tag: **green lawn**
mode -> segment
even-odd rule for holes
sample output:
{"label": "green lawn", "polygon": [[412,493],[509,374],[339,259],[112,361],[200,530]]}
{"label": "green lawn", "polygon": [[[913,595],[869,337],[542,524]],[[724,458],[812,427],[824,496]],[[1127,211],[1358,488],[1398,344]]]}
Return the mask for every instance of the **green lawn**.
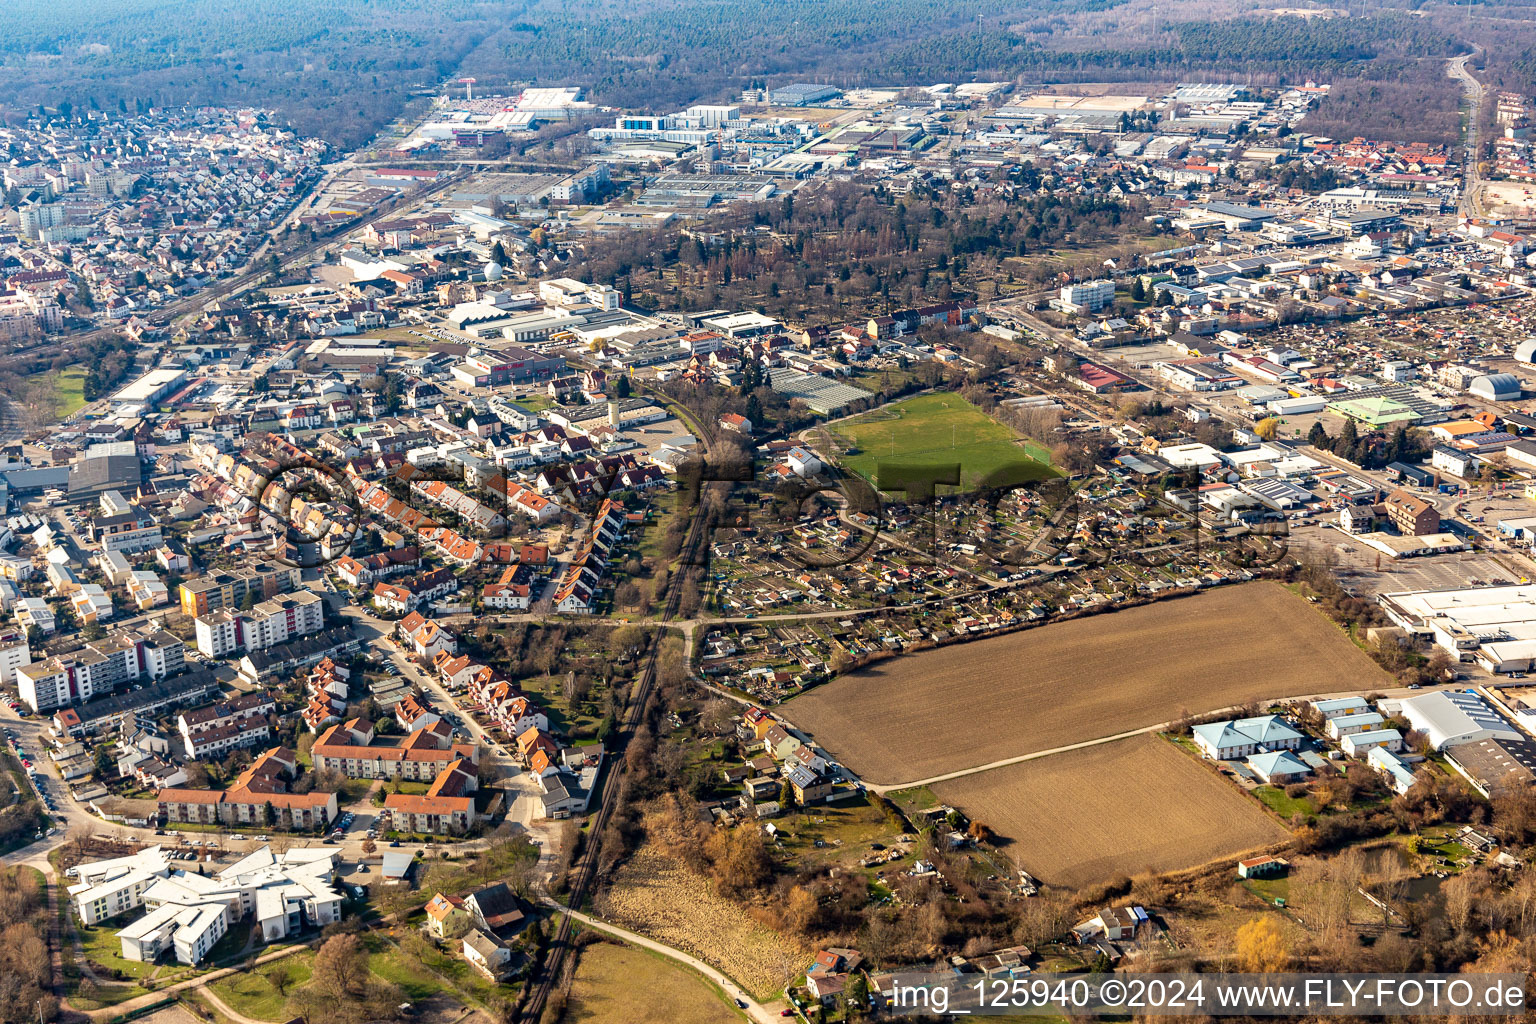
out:
{"label": "green lawn", "polygon": [[59,417],[67,417],[82,408],[85,403],[83,392],[86,369],[82,364],[68,367],[59,373],[50,373],[54,389],[56,412]]}
{"label": "green lawn", "polygon": [[1257,787],[1253,790],[1254,796],[1288,822],[1296,814],[1310,815],[1316,813],[1316,809],[1310,797],[1291,798],[1279,787],[1265,785]]}
{"label": "green lawn", "polygon": [[289,1019],[292,1015],[286,1012],[287,996],[279,992],[272,980],[274,974],[285,970],[289,980],[289,992],[308,982],[312,972],[313,952],[306,950],[280,959],[255,970],[238,972],[210,984],[220,999],[239,1014],[260,1020],[281,1021]]}
{"label": "green lawn", "polygon": [[515,403],[533,413],[541,412],[554,406],[555,402],[545,390],[514,399]]}
{"label": "green lawn", "polygon": [[116,932],[129,923],[130,917],[123,917],[88,928],[77,926],[76,930],[86,958],[109,972],[120,970],[125,977],[137,979],[148,976],[155,971],[157,965],[125,959],[121,956],[121,942]]}
{"label": "green lawn", "polygon": [[1048,453],[1039,445],[1019,438],[1013,431],[955,393],[938,393],[915,396],[841,423],[832,428],[843,443],[852,447],[837,459],[841,466],[866,478],[883,490],[901,490],[905,481],[931,467],[959,465],[961,486],[971,489],[1006,467],[1017,467],[1008,479],[1009,484],[1050,476]]}
{"label": "green lawn", "polygon": [[430,789],[431,783],[400,779],[390,782],[387,791],[404,795],[423,795]]}
{"label": "green lawn", "polygon": [[368,957],[368,969],[379,977],[398,986],[409,1001],[418,1002],[439,994],[449,987],[429,970],[422,961],[409,956],[405,952],[381,939],[371,937],[367,943],[371,952]]}

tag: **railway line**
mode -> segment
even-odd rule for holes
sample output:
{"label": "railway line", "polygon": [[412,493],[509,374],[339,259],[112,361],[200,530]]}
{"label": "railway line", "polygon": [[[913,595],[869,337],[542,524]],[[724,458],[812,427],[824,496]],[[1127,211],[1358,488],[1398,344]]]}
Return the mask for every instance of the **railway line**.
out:
{"label": "railway line", "polygon": [[[619,742],[611,760],[608,775],[603,781],[600,805],[588,831],[588,841],[573,869],[567,904],[579,910],[588,898],[596,881],[604,831],[618,805],[626,766],[624,755],[650,704],[657,687],[660,651],[668,631],[664,628],[657,631],[620,724]],[[565,958],[570,950],[570,939],[576,923],[572,915],[566,914],[550,940],[537,976],[538,980],[520,1010],[520,1020],[528,1024],[538,1024],[550,994],[560,982]],[[704,527],[708,511],[701,492],[677,565],[694,565],[710,534]],[[661,616],[663,622],[676,620],[686,583],[683,577],[674,580]]]}

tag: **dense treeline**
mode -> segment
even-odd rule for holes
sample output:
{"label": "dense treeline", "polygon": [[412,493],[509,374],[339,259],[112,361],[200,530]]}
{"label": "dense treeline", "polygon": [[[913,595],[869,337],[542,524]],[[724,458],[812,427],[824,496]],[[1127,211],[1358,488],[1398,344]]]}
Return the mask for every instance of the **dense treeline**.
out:
{"label": "dense treeline", "polygon": [[46,900],[41,873],[29,867],[14,866],[0,869],[0,1021],[53,1021],[58,1011],[57,1001],[51,991],[52,969],[46,938]]}
{"label": "dense treeline", "polygon": [[509,0],[491,0],[447,6],[428,0],[251,0],[81,0],[66,18],[45,0],[18,0],[0,6],[0,113],[13,118],[40,105],[137,111],[150,104],[258,105],[275,108],[299,130],[349,148],[362,143],[399,112],[411,89],[437,86],[483,40],[502,29],[516,5]]}
{"label": "dense treeline", "polygon": [[[761,308],[770,314],[795,318],[859,315],[956,297],[1027,272],[1026,266],[1002,261],[1044,253],[1057,246],[1099,244],[1142,229],[1140,203],[1064,192],[1021,195],[1015,199],[963,189],[896,196],[843,182],[790,198],[773,199],[724,214],[708,227],[725,232],[724,241],[713,244],[672,229],[610,238],[573,269],[579,276],[625,289],[641,306]],[[1060,264],[1042,262],[1037,267],[1046,276],[1060,271]],[[1033,179],[1032,168],[1018,173]]]}
{"label": "dense treeline", "polygon": [[1405,142],[1453,143],[1458,138],[1461,94],[1459,84],[1447,76],[1442,62],[1434,62],[1423,65],[1402,67],[1399,79],[1346,79],[1333,82],[1329,94],[1301,126],[1304,131],[1342,139],[1360,137]]}
{"label": "dense treeline", "polygon": [[[426,0],[81,0],[64,20],[43,0],[21,0],[0,7],[0,89],[13,115],[41,104],[138,110],[148,104],[213,103],[271,105],[303,131],[349,147],[361,142],[399,112],[410,92],[465,74],[504,89],[521,84],[582,83],[601,104],[659,109],[732,96],[741,89],[808,77],[847,86],[979,77],[1021,81],[1124,80],[1241,74],[1245,82],[1365,78],[1389,82],[1426,59],[1442,74],[1439,58],[1465,50],[1467,36],[1456,21],[1389,11],[1348,18],[1254,17],[1212,19],[1204,6],[1163,7],[1149,26],[1147,11],[1112,0],[709,0],[614,5],[603,0],[488,0],[447,6]],[[1512,20],[1498,22],[1510,72],[1529,64],[1536,31]],[[1494,34],[1473,23],[1472,37]]]}

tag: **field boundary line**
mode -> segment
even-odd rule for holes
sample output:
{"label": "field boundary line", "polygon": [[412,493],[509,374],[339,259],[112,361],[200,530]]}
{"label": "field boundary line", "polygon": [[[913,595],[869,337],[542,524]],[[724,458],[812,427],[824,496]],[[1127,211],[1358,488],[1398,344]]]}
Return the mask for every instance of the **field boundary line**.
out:
{"label": "field boundary line", "polygon": [[868,790],[882,796],[891,792],[927,786],[1018,764],[1045,757],[1127,739],[1146,734],[1163,731],[1173,723],[1162,723],[1128,731],[1016,756],[911,782],[887,785],[865,784]]}
{"label": "field boundary line", "polygon": [[[1128,739],[1151,733],[1167,732],[1176,724],[1174,720],[1119,733],[1077,742],[1044,750],[1027,753],[915,781],[892,784],[876,784],[864,782],[867,790],[881,796],[894,792],[918,788],[1003,768],[1041,758]],[[1354,690],[1285,697],[1256,702],[1261,707],[1280,702],[1308,703],[1318,700],[1358,695],[1359,687]],[[1241,711],[1247,705],[1235,705],[1199,713],[1201,718]],[[1413,692],[1403,686],[1378,691],[1389,697],[1413,696]],[[1424,687],[1426,691],[1433,692],[1438,689],[1455,689],[1455,683],[1438,687]]]}

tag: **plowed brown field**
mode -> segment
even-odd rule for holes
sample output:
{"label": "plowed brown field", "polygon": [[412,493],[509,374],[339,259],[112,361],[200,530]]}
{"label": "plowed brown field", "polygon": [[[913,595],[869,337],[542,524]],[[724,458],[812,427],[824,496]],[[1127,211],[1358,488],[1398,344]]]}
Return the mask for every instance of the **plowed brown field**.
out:
{"label": "plowed brown field", "polygon": [[1388,676],[1319,611],[1277,583],[1259,582],[1207,591],[1197,595],[901,657],[833,681],[785,704],[780,712],[866,780],[879,785],[904,784],[1013,757],[1168,722],[1182,716],[1276,697],[1380,688],[1391,684]]}
{"label": "plowed brown field", "polygon": [[1192,867],[1278,842],[1288,833],[1252,799],[1217,777],[1161,736],[1148,735],[1058,754],[933,785],[935,796],[991,827],[1008,841],[1002,849],[1023,868],[1046,883],[1073,887],[1146,871],[1158,872]]}

